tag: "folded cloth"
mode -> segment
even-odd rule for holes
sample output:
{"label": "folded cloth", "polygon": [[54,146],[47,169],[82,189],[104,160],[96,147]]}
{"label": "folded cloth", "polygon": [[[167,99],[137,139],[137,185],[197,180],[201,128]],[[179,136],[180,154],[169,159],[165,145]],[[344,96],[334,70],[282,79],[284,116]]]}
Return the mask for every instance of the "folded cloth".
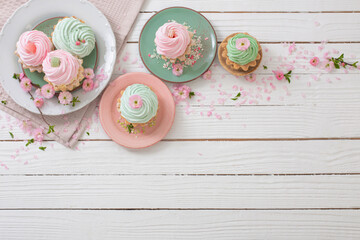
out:
{"label": "folded cloth", "polygon": [[[0,95],[2,99],[7,101],[6,105],[0,103],[0,109],[16,118],[22,122],[25,122],[35,128],[40,128],[48,129],[48,125],[55,125],[55,132],[48,135],[48,137],[66,146],[71,148],[75,145],[89,123],[93,113],[99,101],[99,97],[87,106],[73,113],[61,116],[46,116],[42,117],[41,115],[32,113],[15,103],[5,92],[0,84]],[[118,55],[122,47],[127,36],[130,31],[144,0],[90,0],[107,18],[110,23],[115,35]],[[0,27],[1,30],[6,21],[17,8],[26,2],[26,0],[15,0],[17,1],[0,0]]]}

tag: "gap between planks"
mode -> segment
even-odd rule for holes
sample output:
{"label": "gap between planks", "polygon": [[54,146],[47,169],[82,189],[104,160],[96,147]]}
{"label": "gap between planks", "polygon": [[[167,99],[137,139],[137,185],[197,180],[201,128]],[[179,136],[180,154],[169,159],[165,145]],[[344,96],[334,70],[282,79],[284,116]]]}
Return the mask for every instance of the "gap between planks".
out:
{"label": "gap between planks", "polygon": [[[285,13],[283,14],[292,13],[308,13],[312,14],[327,13],[360,13],[360,11],[198,11],[196,12],[203,13],[271,13],[269,14],[278,13]],[[158,13],[158,11],[139,11],[139,13]],[[174,7],[176,7],[175,5]],[[179,7],[181,7],[180,5]]]}
{"label": "gap between planks", "polygon": [[356,210],[357,212],[360,208],[0,208],[0,211],[300,211],[330,211],[328,210],[335,211],[344,211],[348,210],[352,211]]}

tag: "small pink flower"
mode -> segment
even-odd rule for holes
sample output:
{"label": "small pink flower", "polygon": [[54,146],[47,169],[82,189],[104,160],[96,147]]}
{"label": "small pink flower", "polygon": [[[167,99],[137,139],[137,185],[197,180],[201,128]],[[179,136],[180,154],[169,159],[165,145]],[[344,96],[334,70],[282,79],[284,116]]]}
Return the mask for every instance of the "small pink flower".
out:
{"label": "small pink flower", "polygon": [[34,138],[34,140],[38,142],[42,142],[44,138],[43,131],[43,129],[41,128],[37,128],[33,130],[32,134]]}
{"label": "small pink flower", "polygon": [[41,95],[46,98],[49,99],[53,97],[55,93],[55,91],[51,84],[48,84],[44,85],[41,89]]}
{"label": "small pink flower", "polygon": [[211,70],[209,70],[205,72],[202,77],[206,80],[210,80],[212,76],[212,74]]}
{"label": "small pink flower", "polygon": [[310,60],[310,64],[313,66],[317,66],[319,63],[319,58],[318,57],[314,57]]}
{"label": "small pink flower", "polygon": [[31,91],[32,87],[31,80],[29,78],[25,77],[24,76],[21,80],[20,85],[23,90],[27,92]]}
{"label": "small pink flower", "polygon": [[274,71],[272,72],[276,75],[275,76],[278,80],[282,80],[284,77],[284,73],[281,71]]}
{"label": "small pink flower", "polygon": [[143,107],[142,106],[142,102],[143,104],[141,96],[135,94],[135,95],[130,96],[129,99],[129,103],[131,108],[135,109]]}
{"label": "small pink flower", "polygon": [[190,87],[189,87],[185,85],[178,85],[174,87],[173,97],[174,96],[176,100],[176,101],[180,101],[184,100],[189,97],[189,94],[191,91]]}
{"label": "small pink flower", "polygon": [[244,51],[248,49],[250,45],[250,42],[248,38],[239,38],[241,39],[237,39],[236,42],[236,48],[241,51]]}
{"label": "small pink flower", "polygon": [[246,75],[245,78],[248,82],[252,82],[256,81],[256,74],[253,73],[253,74]]}
{"label": "small pink flower", "polygon": [[25,74],[24,73],[20,73],[19,76],[19,78],[20,80],[24,78]]}
{"label": "small pink flower", "polygon": [[95,75],[93,69],[89,68],[86,68],[84,71],[84,77],[88,79],[93,79]]}
{"label": "small pink flower", "polygon": [[179,76],[182,75],[183,71],[183,66],[180,64],[173,64],[172,68],[173,66],[172,72],[175,76]]}
{"label": "small pink flower", "polygon": [[291,53],[294,52],[296,49],[295,43],[292,43],[289,47],[288,51],[289,49],[289,54],[293,54]]}
{"label": "small pink flower", "polygon": [[92,79],[86,79],[83,81],[82,88],[83,88],[85,92],[89,92],[89,91],[93,90],[94,86],[94,83]]}
{"label": "small pink flower", "polygon": [[322,65],[322,69],[323,69],[328,72],[331,72],[332,71],[334,67],[334,63],[331,61],[325,61],[327,62],[323,62]]}
{"label": "small pink flower", "polygon": [[71,102],[73,98],[71,93],[67,91],[63,92],[60,93],[58,98],[61,104],[66,105],[67,105]]}
{"label": "small pink flower", "polygon": [[44,102],[43,98],[35,98],[34,101],[34,103],[37,108],[41,108],[43,106]]}

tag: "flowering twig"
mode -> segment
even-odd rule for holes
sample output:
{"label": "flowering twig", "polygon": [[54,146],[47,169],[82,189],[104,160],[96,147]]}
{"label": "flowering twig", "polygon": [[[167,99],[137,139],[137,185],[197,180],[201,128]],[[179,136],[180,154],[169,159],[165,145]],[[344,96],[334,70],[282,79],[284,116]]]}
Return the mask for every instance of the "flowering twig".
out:
{"label": "flowering twig", "polygon": [[345,68],[346,68],[346,64],[348,66],[351,66],[357,68],[357,64],[359,62],[357,61],[353,63],[349,63],[345,62],[343,58],[344,58],[344,54],[342,54],[337,58],[333,58],[335,57],[330,58],[329,61],[333,62],[336,69],[340,69],[340,65],[341,66]]}
{"label": "flowering twig", "polygon": [[291,80],[290,82],[291,78],[290,80],[291,76],[292,70],[288,71],[285,75],[284,73],[284,76],[290,84]]}

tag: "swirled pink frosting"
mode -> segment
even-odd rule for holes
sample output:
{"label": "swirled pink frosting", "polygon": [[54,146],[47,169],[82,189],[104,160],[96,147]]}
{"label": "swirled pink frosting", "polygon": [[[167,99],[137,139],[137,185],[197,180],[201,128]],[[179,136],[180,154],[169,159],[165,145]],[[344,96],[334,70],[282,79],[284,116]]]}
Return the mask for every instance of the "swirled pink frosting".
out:
{"label": "swirled pink frosting", "polygon": [[49,38],[44,33],[40,31],[34,30],[25,32],[21,35],[17,44],[17,53],[19,54],[20,58],[23,62],[25,64],[29,66],[37,66],[41,65],[47,54],[53,49],[53,45]]}
{"label": "swirled pink frosting", "polygon": [[171,59],[174,59],[184,54],[186,49],[190,42],[190,37],[188,31],[186,27],[178,23],[174,22],[166,23],[159,28],[156,33],[155,41],[157,53]]}
{"label": "swirled pink frosting", "polygon": [[[49,52],[43,62],[43,70],[49,82],[53,83],[55,85],[66,85],[70,84],[73,80],[77,76],[80,65],[79,60],[75,57],[69,53],[63,50],[54,50],[56,51]],[[51,66],[51,58],[59,58],[60,62],[59,66],[55,67]]]}

